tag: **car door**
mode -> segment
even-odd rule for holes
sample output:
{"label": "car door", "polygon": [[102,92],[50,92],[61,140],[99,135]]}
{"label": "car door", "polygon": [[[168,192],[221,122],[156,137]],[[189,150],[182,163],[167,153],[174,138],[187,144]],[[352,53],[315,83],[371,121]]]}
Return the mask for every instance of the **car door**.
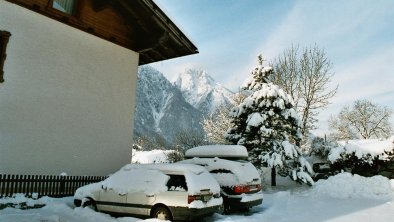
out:
{"label": "car door", "polygon": [[131,192],[127,194],[127,213],[131,214],[140,215],[149,215],[150,210],[153,202],[155,201],[156,197],[156,195],[152,193],[153,194],[148,194],[142,191],[137,191],[139,192]]}
{"label": "car door", "polygon": [[97,207],[98,211],[109,212],[122,213],[126,213],[127,211],[126,205],[127,195],[125,194],[120,194],[112,189],[110,189],[102,188],[100,192],[99,201],[96,202]]}

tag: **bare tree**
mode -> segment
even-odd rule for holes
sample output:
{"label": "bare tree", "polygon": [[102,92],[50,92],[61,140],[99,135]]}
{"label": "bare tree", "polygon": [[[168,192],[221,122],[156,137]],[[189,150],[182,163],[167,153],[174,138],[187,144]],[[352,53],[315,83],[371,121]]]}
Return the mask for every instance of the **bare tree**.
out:
{"label": "bare tree", "polygon": [[304,135],[316,127],[318,111],[324,108],[329,104],[329,100],[336,94],[338,86],[333,89],[329,89],[329,84],[333,75],[331,71],[332,67],[332,64],[326,56],[325,51],[316,46],[304,48],[300,54],[299,51],[299,47],[293,45],[288,49],[287,49],[274,60],[274,67],[275,73],[272,78],[273,83],[282,87],[286,92],[292,96],[295,106],[302,117],[302,122],[301,131]]}
{"label": "bare tree", "polygon": [[175,140],[174,145],[177,149],[186,151],[188,149],[198,146],[207,144],[207,142],[204,133],[196,130],[191,130],[185,130],[181,132],[177,135],[176,136]]}
{"label": "bare tree", "polygon": [[354,102],[352,107],[347,106],[343,108],[337,116],[332,116],[329,121],[329,125],[331,129],[336,130],[330,135],[335,139],[339,140],[358,139],[381,138],[387,138],[393,133],[393,129],[390,123],[390,119],[393,112],[392,110],[386,107],[374,104],[367,100],[358,100]]}
{"label": "bare tree", "polygon": [[229,115],[231,107],[230,106],[222,105],[215,110],[215,112],[203,118],[202,122],[201,123],[205,132],[207,136],[208,141],[214,144],[226,144],[230,143],[224,138],[224,135],[228,129],[232,126],[230,121],[230,117]]}
{"label": "bare tree", "polygon": [[228,104],[219,106],[213,113],[209,115],[204,117],[201,124],[207,136],[208,142],[215,144],[230,144],[229,140],[226,140],[224,136],[228,129],[232,127],[231,121],[230,114],[231,109],[236,105],[240,104],[243,100],[249,94],[245,91],[240,91],[233,96],[233,100],[235,105]]}
{"label": "bare tree", "polygon": [[134,149],[139,150],[148,151],[156,149],[160,149],[165,150],[167,147],[165,139],[161,137],[153,138],[151,138],[145,135],[143,135],[134,139],[133,148]]}

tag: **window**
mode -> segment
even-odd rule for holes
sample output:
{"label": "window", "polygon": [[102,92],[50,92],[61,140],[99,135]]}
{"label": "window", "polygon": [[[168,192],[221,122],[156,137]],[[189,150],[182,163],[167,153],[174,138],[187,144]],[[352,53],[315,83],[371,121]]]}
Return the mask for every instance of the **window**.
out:
{"label": "window", "polygon": [[52,7],[67,14],[74,15],[75,3],[77,0],[53,0]]}
{"label": "window", "polygon": [[186,182],[185,177],[184,175],[167,175],[170,176],[169,181],[168,179],[167,186],[169,191],[187,191],[187,186]]}
{"label": "window", "polygon": [[4,77],[3,79],[4,72],[3,70],[4,64],[6,57],[6,47],[9,40],[9,38],[11,35],[10,33],[6,31],[1,31],[0,29],[0,83],[4,82]]}

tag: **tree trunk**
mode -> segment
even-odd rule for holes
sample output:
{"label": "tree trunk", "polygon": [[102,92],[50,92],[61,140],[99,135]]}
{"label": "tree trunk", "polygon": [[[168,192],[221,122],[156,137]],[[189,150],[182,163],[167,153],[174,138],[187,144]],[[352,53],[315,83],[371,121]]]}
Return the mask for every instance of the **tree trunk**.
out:
{"label": "tree trunk", "polygon": [[271,169],[271,186],[276,186],[276,169],[277,168],[273,167]]}

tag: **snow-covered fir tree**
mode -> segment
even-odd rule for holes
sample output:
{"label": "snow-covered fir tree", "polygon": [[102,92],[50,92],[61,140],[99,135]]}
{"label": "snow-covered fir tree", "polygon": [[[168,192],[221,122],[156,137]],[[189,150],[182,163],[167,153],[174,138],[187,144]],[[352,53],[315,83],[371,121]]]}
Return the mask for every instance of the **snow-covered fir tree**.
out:
{"label": "snow-covered fir tree", "polygon": [[268,76],[273,74],[273,68],[263,65],[264,60],[261,54],[258,58],[258,66],[251,73],[251,77],[247,80],[242,88],[251,92],[239,105],[231,110],[232,123],[233,127],[229,129],[225,137],[233,143],[245,146],[249,153],[249,158],[252,163],[257,166],[261,166],[265,165],[272,168],[274,186],[276,171],[281,175],[285,176],[289,176],[295,181],[313,184],[310,174],[312,171],[310,164],[304,159],[298,146],[297,145],[301,139],[302,135],[300,131],[300,126],[301,122],[298,114],[295,110],[291,96],[286,93],[280,87],[269,82]]}

